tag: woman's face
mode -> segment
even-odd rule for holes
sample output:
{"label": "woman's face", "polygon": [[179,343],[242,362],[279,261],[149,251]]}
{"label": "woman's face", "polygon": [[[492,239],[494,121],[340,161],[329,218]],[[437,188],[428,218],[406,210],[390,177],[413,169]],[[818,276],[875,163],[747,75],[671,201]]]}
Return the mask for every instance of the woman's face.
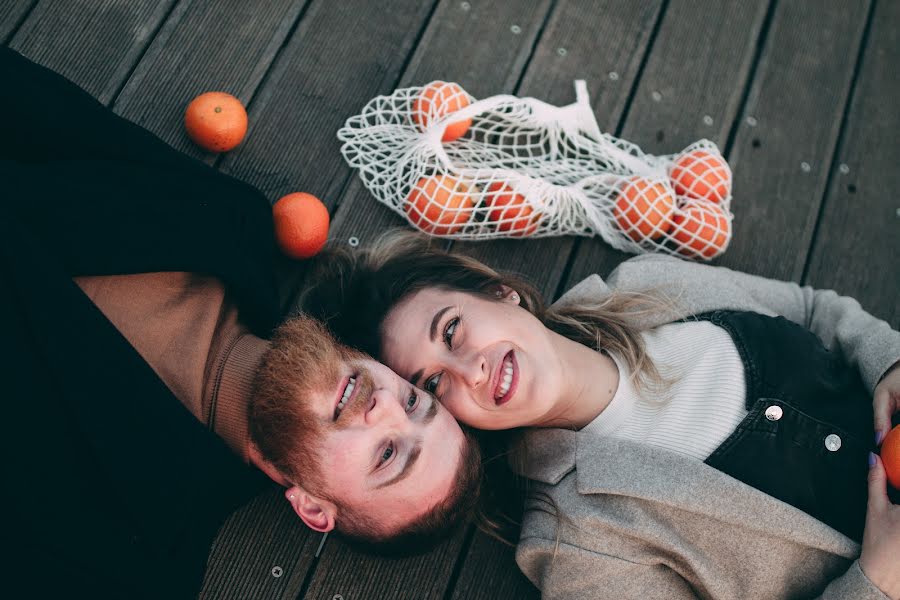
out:
{"label": "woman's face", "polygon": [[504,429],[537,424],[551,411],[564,387],[563,370],[554,343],[555,335],[530,313],[518,305],[518,295],[511,292],[495,299],[480,295],[437,288],[428,288],[412,294],[389,312],[382,325],[382,358],[387,365],[419,387],[433,393],[458,420],[480,429]]}

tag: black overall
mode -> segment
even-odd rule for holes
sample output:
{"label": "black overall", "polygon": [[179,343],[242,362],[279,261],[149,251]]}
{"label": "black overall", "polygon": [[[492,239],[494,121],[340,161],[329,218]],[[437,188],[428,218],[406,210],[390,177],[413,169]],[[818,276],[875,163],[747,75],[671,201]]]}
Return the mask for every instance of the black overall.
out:
{"label": "black overall", "polygon": [[746,407],[750,412],[730,436],[704,461],[709,465],[802,510],[858,542],[862,539],[867,497],[868,452],[873,449],[874,433],[872,399],[862,382],[857,370],[849,366],[838,354],[828,351],[816,336],[801,326],[782,317],[771,317],[749,312],[719,311],[696,317],[724,328],[731,336],[744,363],[746,384]]}

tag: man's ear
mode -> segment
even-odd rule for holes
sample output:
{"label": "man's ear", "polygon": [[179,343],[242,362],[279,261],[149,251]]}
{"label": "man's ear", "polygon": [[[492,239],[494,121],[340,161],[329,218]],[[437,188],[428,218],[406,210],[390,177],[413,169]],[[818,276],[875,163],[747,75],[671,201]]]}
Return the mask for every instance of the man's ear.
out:
{"label": "man's ear", "polygon": [[329,501],[317,497],[305,491],[302,487],[295,485],[285,491],[285,495],[295,512],[304,522],[307,526],[316,531],[325,533],[334,530],[337,510],[335,505]]}

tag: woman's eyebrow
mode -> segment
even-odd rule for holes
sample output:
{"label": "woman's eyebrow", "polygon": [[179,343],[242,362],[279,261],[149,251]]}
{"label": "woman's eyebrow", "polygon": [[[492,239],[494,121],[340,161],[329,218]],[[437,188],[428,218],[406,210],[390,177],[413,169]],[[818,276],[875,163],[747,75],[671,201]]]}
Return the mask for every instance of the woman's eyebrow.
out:
{"label": "woman's eyebrow", "polygon": [[[433,318],[430,325],[430,332],[429,336],[432,343],[436,342],[438,326],[444,314],[452,308],[451,306],[446,306],[438,311]],[[419,381],[423,375],[424,369],[419,369],[409,377],[409,381],[414,385],[418,386]]]}
{"label": "woman's eyebrow", "polygon": [[451,306],[446,306],[437,312],[433,318],[431,323],[430,330],[430,338],[432,342],[436,341],[438,326],[442,317],[447,311],[451,309]]}

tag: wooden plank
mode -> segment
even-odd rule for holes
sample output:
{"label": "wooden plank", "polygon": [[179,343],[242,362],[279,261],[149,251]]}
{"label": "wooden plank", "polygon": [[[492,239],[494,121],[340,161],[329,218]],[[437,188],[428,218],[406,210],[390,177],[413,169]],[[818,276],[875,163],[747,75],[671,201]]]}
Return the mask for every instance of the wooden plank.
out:
{"label": "wooden plank", "polygon": [[217,537],[211,552],[208,567],[200,597],[204,599],[281,598],[294,598],[310,567],[321,536],[310,533],[285,501],[283,489],[278,488],[261,495],[232,515]]}
{"label": "wooden plank", "polygon": [[535,599],[540,598],[540,593],[520,571],[514,559],[514,549],[478,531],[466,556],[452,594],[453,600],[465,600],[507,598],[513,598],[518,600]]}
{"label": "wooden plank", "polygon": [[61,74],[76,83],[105,104],[109,104],[169,11],[174,0],[147,0],[128,2],[112,0],[73,0],[69,2],[41,2],[34,8],[8,45],[27,57]]}
{"label": "wooden plank", "polygon": [[743,115],[755,119],[742,121],[736,136],[730,159],[734,166],[733,238],[730,248],[717,263],[733,268],[779,279],[799,281],[809,252],[812,235],[829,175],[829,170],[852,80],[854,68],[870,5],[868,1],[848,3],[837,0],[824,2],[777,2],[770,31]]}
{"label": "wooden plank", "polygon": [[[445,0],[438,7],[409,68],[395,87],[419,85],[438,79],[457,82],[476,98],[512,92],[537,38],[550,4],[547,0],[520,0],[504,2],[472,2],[466,11],[459,2]],[[384,230],[406,224],[405,220],[377,202],[363,185],[354,172],[353,177],[341,199],[331,231],[332,239],[344,241],[355,236],[364,246]],[[365,102],[346,115],[357,114]],[[518,27],[518,33],[513,33],[512,25]]]}
{"label": "wooden plank", "polygon": [[[116,112],[155,133],[172,146],[186,153],[211,163],[217,156],[201,149],[191,142],[184,131],[183,118],[184,110],[192,98],[201,93],[213,90],[230,92],[247,105],[306,4],[306,0],[273,0],[263,3],[231,2],[181,2],[172,12],[116,100],[114,107]],[[252,120],[248,136],[254,136]]]}
{"label": "wooden plank", "polygon": [[36,3],[36,0],[0,0],[0,44],[6,44],[10,36],[13,35],[21,24],[23,19]]}
{"label": "wooden plank", "polygon": [[311,599],[329,599],[356,600],[406,598],[421,600],[432,598],[443,598],[449,577],[464,537],[461,531],[428,553],[417,557],[398,559],[386,559],[353,551],[338,538],[329,539],[304,598]]}
{"label": "wooden plank", "polygon": [[858,299],[867,310],[889,322],[893,328],[900,329],[900,211],[896,193],[900,188],[900,148],[895,135],[900,128],[900,118],[894,104],[900,91],[900,81],[896,76],[896,66],[900,61],[900,2],[877,2],[869,36],[840,147],[831,173],[822,216],[815,237],[805,283],[821,288],[832,288]]}
{"label": "wooden plank", "polygon": [[[646,52],[651,33],[660,16],[662,1],[632,2],[628,0],[572,0],[559,2],[535,51],[518,93],[523,96],[532,96],[556,105],[566,105],[576,100],[572,81],[585,78],[599,126],[605,131],[617,130]],[[487,242],[454,242],[454,248],[500,269],[520,273],[532,278],[545,297],[552,297],[575,241],[572,237],[531,240],[499,240]]]}
{"label": "wooden plank", "polygon": [[304,191],[315,194],[331,208],[349,172],[340,155],[336,133],[347,117],[353,114],[371,97],[389,90],[395,82],[429,13],[429,3],[391,0],[376,4],[363,4],[321,1],[313,3],[283,51],[251,107],[250,115],[253,131],[244,144],[225,158],[221,169],[253,184],[274,200],[289,192]]}
{"label": "wooden plank", "polygon": [[[655,154],[672,154],[703,137],[715,141],[723,151],[749,79],[756,47],[769,4],[769,0],[735,3],[722,3],[715,0],[690,1],[675,0],[670,3],[620,135],[640,146],[644,151]],[[570,271],[561,289],[567,289],[594,272],[605,276],[617,265],[632,255],[613,249],[599,237],[581,240],[577,247]],[[698,23],[703,23],[704,36],[695,35]]]}

